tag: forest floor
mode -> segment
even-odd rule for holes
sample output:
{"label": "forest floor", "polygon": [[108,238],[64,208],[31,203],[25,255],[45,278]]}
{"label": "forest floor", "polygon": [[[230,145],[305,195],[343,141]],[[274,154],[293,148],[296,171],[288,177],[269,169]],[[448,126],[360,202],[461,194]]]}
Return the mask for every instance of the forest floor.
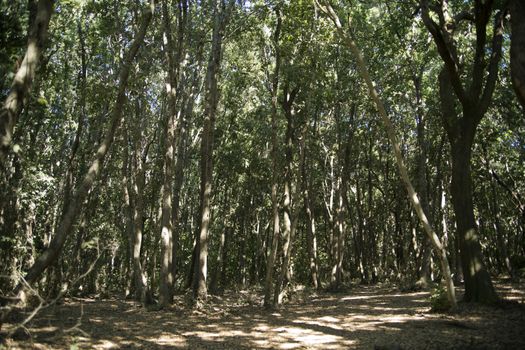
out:
{"label": "forest floor", "polygon": [[461,304],[456,313],[430,313],[429,292],[402,293],[396,287],[385,285],[355,286],[342,293],[318,293],[296,292],[291,300],[278,311],[266,311],[262,308],[260,291],[238,291],[210,297],[206,306],[197,311],[188,307],[183,296],[179,296],[171,309],[160,311],[148,311],[133,302],[114,299],[105,300],[72,298],[66,299],[64,304],[42,312],[28,327],[28,332],[0,343],[0,349],[119,349],[123,348],[166,349],[380,349],[388,350],[401,349],[525,349],[525,284],[518,285],[498,280],[497,288],[500,295],[508,301],[496,308]]}

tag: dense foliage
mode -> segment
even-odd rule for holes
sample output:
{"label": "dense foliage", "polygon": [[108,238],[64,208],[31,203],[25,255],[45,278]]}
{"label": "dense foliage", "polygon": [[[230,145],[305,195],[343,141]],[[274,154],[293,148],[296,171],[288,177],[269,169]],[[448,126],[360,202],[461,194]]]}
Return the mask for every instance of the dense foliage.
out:
{"label": "dense foliage", "polygon": [[[273,238],[272,186],[276,178],[280,228],[274,278],[279,284],[296,283],[337,289],[354,282],[369,283],[386,280],[409,285],[441,280],[442,270],[400,181],[391,144],[356,67],[355,59],[327,15],[313,1],[163,1],[157,4],[143,42],[131,64],[120,123],[93,186],[88,189],[59,254],[34,282],[42,295],[54,296],[67,284],[68,293],[132,295],[146,303],[157,297],[164,282],[178,294],[195,285],[199,269],[199,250],[208,239],[206,282],[210,291],[264,284]],[[48,34],[30,94],[19,117],[7,156],[0,169],[0,292],[8,295],[51,243],[100,146],[111,128],[126,58],[145,16],[146,1],[56,0]],[[462,280],[456,217],[451,201],[452,153],[443,123],[439,76],[445,64],[422,17],[422,1],[374,1],[335,1],[340,20],[367,58],[368,68],[402,145],[402,153],[426,214],[446,247],[455,282]],[[524,265],[525,247],[525,117],[510,81],[510,17],[501,1],[490,1],[489,20],[484,32],[490,38],[481,50],[489,50],[496,15],[504,14],[502,51],[493,97],[476,131],[471,159],[473,209],[484,262],[491,274],[517,274]],[[0,98],[4,102],[24,52],[36,1],[1,1],[0,6]],[[477,28],[467,16],[455,26],[454,46],[460,59],[458,75],[467,86],[472,81],[470,62],[474,62]],[[203,236],[203,203],[208,187],[203,182],[203,169],[212,169],[210,231]],[[449,1],[449,14],[471,13],[482,1]],[[455,99],[453,111],[461,115],[460,101]],[[213,79],[217,79],[215,113]],[[434,11],[429,16],[439,22]]]}

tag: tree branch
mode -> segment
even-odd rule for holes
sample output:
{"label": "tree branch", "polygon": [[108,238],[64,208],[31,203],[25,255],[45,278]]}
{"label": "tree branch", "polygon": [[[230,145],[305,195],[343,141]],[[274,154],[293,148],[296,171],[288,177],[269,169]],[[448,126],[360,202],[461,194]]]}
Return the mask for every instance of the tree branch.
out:
{"label": "tree branch", "polygon": [[[430,32],[433,37],[437,47],[438,51],[444,62],[449,75],[452,86],[458,98],[462,104],[467,104],[468,99],[461,81],[459,74],[459,66],[457,59],[453,53],[453,49],[447,41],[440,26],[430,17],[428,0],[421,0],[422,16],[424,24]],[[438,13],[439,17],[444,19],[443,13]]]}
{"label": "tree branch", "polygon": [[479,100],[482,88],[485,64],[485,45],[487,40],[487,36],[486,32],[492,9],[492,0],[483,2],[479,0],[476,0],[474,11],[476,34],[476,41],[475,52],[472,76],[472,80],[470,88],[470,95],[473,101]]}
{"label": "tree branch", "polygon": [[480,116],[484,115],[488,108],[495,88],[499,68],[499,64],[502,54],[503,31],[505,14],[507,10],[499,12],[496,16],[495,20],[493,37],[492,42],[492,52],[488,70],[488,75],[484,90],[480,102]]}

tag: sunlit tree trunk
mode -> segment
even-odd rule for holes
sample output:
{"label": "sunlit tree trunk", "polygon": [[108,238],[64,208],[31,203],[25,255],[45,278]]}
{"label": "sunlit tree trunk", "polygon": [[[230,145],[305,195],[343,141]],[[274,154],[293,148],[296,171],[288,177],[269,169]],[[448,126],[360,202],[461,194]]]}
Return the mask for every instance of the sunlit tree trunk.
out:
{"label": "sunlit tree trunk", "polygon": [[334,258],[334,265],[332,271],[332,288],[337,291],[341,288],[343,280],[343,260],[344,256],[345,234],[344,209],[342,190],[342,180],[339,175],[336,180],[337,182],[335,194],[336,205],[334,214],[335,218],[334,223],[337,234],[334,238],[336,246]]}
{"label": "sunlit tree trunk", "polygon": [[338,16],[330,4],[326,4],[322,5],[318,3],[321,10],[327,14],[334,24],[337,29],[338,33],[346,45],[351,51],[356,61],[359,73],[366,84],[370,97],[374,102],[393,148],[396,161],[402,182],[405,186],[411,204],[425,230],[438,254],[441,264],[442,272],[446,282],[448,298],[452,308],[456,308],[456,302],[455,291],[451,276],[446,250],[439,238],[430,224],[422,207],[418,196],[408,175],[408,173],[401,150],[401,147],[396,135],[394,126],[389,118],[385,107],[373,82],[366,65],[364,57],[354,40],[348,32],[344,30]]}
{"label": "sunlit tree trunk", "polygon": [[127,125],[123,127],[123,139],[122,156],[123,158],[121,174],[122,178],[123,204],[122,212],[123,212],[125,228],[124,229],[126,238],[128,242],[128,252],[129,256],[128,261],[129,274],[127,274],[130,280],[129,284],[126,290],[126,298],[131,292],[136,290],[135,281],[134,249],[134,238],[133,209],[131,199],[132,186],[131,182],[129,153]]}
{"label": "sunlit tree trunk", "polygon": [[11,88],[0,111],[0,163],[1,165],[4,161],[11,144],[14,129],[24,105],[28,99],[32,84],[34,80],[36,71],[40,61],[40,57],[46,40],[50,20],[53,10],[54,0],[39,0],[35,18],[29,32],[27,49],[24,58],[19,67],[14,78]]}
{"label": "sunlit tree trunk", "polygon": [[144,215],[144,199],[145,177],[145,157],[141,156],[140,144],[143,136],[139,126],[135,127],[133,142],[132,171],[131,181],[132,185],[131,189],[131,193],[133,200],[132,212],[133,220],[133,251],[132,255],[136,296],[137,301],[146,304],[147,283],[143,268],[141,261],[141,253],[143,245]]}

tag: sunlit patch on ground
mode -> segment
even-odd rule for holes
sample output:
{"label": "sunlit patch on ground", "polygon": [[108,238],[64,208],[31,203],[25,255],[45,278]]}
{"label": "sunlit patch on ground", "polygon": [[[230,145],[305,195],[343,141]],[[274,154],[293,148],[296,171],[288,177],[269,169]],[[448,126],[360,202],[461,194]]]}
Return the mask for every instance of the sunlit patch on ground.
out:
{"label": "sunlit patch on ground", "polygon": [[[147,311],[130,301],[77,299],[67,300],[65,304],[40,315],[29,327],[32,339],[7,340],[6,345],[14,349],[68,349],[75,346],[81,349],[119,349],[124,348],[173,349],[370,349],[376,347],[410,349],[458,349],[464,347],[499,349],[512,349],[525,348],[525,332],[524,291],[520,287],[501,282],[496,284],[501,296],[519,302],[500,309],[482,307],[464,308],[457,314],[443,314],[429,313],[429,293],[423,292],[402,294],[392,287],[372,286],[354,287],[345,295],[318,294],[288,303],[278,311],[266,312],[254,301],[261,298],[256,292],[244,292],[243,296],[250,302],[240,302],[237,294],[229,293],[220,297],[211,297],[208,305],[199,311],[191,310],[183,306],[182,296],[175,302],[176,306],[164,311]],[[80,301],[84,305],[81,313]]]}

